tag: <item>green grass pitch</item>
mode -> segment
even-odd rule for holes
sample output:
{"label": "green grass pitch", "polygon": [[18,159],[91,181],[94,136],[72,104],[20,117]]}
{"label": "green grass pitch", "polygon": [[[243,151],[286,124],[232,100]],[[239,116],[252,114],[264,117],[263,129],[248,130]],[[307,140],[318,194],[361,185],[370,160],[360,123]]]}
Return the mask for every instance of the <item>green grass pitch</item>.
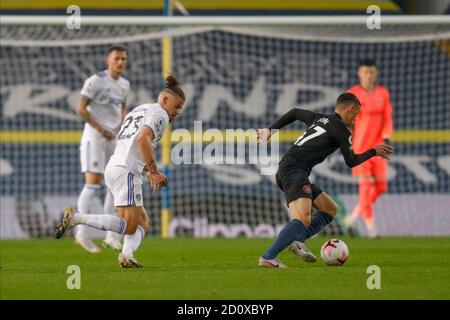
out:
{"label": "green grass pitch", "polygon": [[[314,264],[308,264],[299,260],[288,251],[281,252],[280,259],[290,268],[286,269],[260,269],[257,265],[257,259],[271,243],[272,239],[179,239],[167,240],[146,238],[135,257],[144,265],[143,269],[121,269],[117,263],[117,253],[107,249],[96,255],[87,253],[73,243],[72,239],[49,240],[0,241],[0,299],[450,299],[450,238],[392,238],[370,239],[341,237],[350,248],[350,258],[343,267],[326,267],[321,260]],[[81,272],[81,290],[67,290],[66,282],[69,275],[66,271],[69,265],[79,265]],[[378,265],[381,269],[381,289],[369,290],[366,285],[367,279],[370,275],[366,272],[369,265]],[[306,243],[316,255],[326,238],[316,237]]]}

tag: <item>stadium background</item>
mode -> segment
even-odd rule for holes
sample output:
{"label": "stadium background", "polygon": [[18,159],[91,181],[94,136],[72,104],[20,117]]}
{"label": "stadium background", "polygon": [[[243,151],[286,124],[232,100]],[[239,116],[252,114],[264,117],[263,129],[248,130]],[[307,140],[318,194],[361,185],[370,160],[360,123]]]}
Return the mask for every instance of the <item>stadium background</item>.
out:
{"label": "stadium background", "polygon": [[[253,128],[265,126],[288,109],[289,103],[313,107],[315,111],[328,112],[337,94],[357,82],[355,67],[360,58],[373,54],[379,64],[380,76],[379,82],[389,88],[394,109],[394,124],[396,132],[393,139],[397,152],[391,164],[390,191],[377,204],[377,221],[381,235],[450,235],[450,186],[450,66],[448,40],[437,44],[431,42],[393,43],[389,44],[327,43],[273,38],[270,43],[256,36],[215,31],[173,38],[173,71],[183,82],[189,97],[184,114],[174,124],[174,129],[183,128],[192,129],[194,120],[203,120],[203,128]],[[83,124],[74,112],[80,89],[87,76],[103,68],[104,53],[111,44],[99,44],[80,47],[24,47],[2,46],[1,77],[1,239],[50,236],[65,206],[74,206],[83,182],[79,169],[79,140]],[[171,235],[218,236],[275,236],[277,228],[288,220],[282,197],[270,177],[260,176],[255,166],[191,166],[171,166]],[[124,44],[129,52],[129,65],[124,76],[131,80],[131,92],[128,102],[130,108],[151,100],[160,87],[162,50],[158,39]],[[189,11],[195,14],[318,14],[366,13],[367,1],[345,1],[323,12],[326,1],[317,1],[313,8],[304,1],[286,1],[283,10],[277,9],[269,2],[244,2],[249,6],[244,8],[236,1],[231,9],[217,1],[218,8],[201,8],[211,2],[183,1]],[[315,171],[314,181],[336,197],[342,213],[352,208],[357,200],[357,186],[337,153],[331,160]],[[49,1],[40,3],[39,8],[26,1],[4,1],[1,13],[59,14],[67,5]],[[160,235],[160,220],[161,194],[151,194],[147,185],[144,199],[152,220],[151,235]],[[109,2],[107,9],[102,2],[89,1],[79,7],[88,7],[86,14],[109,14],[124,10],[119,2]],[[131,2],[128,13],[161,14],[161,1],[145,2]],[[403,14],[398,6],[389,1],[377,1],[384,13]],[[285,139],[281,151],[287,150],[293,139]],[[298,89],[293,95],[291,86],[298,84]],[[222,43],[237,44],[225,48]]]}

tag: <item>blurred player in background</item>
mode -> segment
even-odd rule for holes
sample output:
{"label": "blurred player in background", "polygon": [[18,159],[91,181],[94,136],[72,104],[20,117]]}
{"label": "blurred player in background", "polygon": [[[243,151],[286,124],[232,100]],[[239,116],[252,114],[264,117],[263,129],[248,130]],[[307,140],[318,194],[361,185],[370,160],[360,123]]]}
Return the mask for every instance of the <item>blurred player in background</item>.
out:
{"label": "blurred player in background", "polygon": [[[372,148],[376,145],[382,143],[389,144],[389,140],[392,135],[393,126],[392,115],[392,106],[390,101],[388,89],[376,84],[377,76],[377,68],[374,60],[370,59],[365,59],[359,62],[358,73],[360,83],[352,87],[347,91],[356,95],[361,103],[361,111],[356,120],[353,129],[353,148],[356,153]],[[358,217],[362,216],[366,225],[369,237],[377,237],[376,226],[374,220],[374,211],[373,207],[378,197],[383,193],[387,191],[387,160],[381,157],[374,157],[352,169],[352,175],[359,177],[359,200],[351,215],[347,215],[343,222],[349,227],[353,227]]]}
{"label": "blurred player in background", "polygon": [[[85,184],[79,196],[77,205],[79,211],[88,214],[99,214],[104,212],[111,215],[117,215],[111,192],[107,191],[103,206],[100,195],[102,189],[101,185],[105,168],[116,146],[115,138],[126,114],[126,100],[130,87],[129,81],[121,76],[126,66],[127,60],[127,54],[124,48],[115,46],[109,49],[106,60],[108,69],[93,75],[86,80],[81,91],[81,98],[77,108],[77,112],[86,124],[82,136],[80,150],[81,170],[84,174]],[[75,242],[89,252],[97,253],[102,250],[87,236],[88,227],[80,224],[75,231]],[[121,250],[122,246],[120,241],[121,235],[108,231],[104,240],[103,244],[116,250]]]}
{"label": "blurred player in background", "polygon": [[[337,206],[330,196],[314,184],[310,183],[309,176],[313,167],[320,163],[337,149],[340,148],[346,163],[349,167],[354,167],[376,156],[380,156],[388,159],[393,150],[390,146],[381,144],[368,149],[357,155],[353,149],[351,143],[352,136],[349,127],[353,126],[356,117],[360,111],[360,103],[354,94],[344,93],[337,98],[335,113],[329,114],[316,113],[308,110],[294,108],[284,115],[268,128],[258,129],[258,143],[267,140],[271,135],[271,130],[281,128],[297,120],[304,122],[308,127],[289,150],[281,159],[276,176],[276,183],[285,194],[291,216],[291,220],[280,232],[277,239],[272,245],[259,259],[259,266],[273,268],[285,268],[286,266],[276,259],[277,255],[287,247],[301,259],[311,263],[317,260],[313,253],[308,250],[304,244],[306,240],[318,233],[333,220],[337,212]],[[316,208],[318,212],[311,216],[312,207]]]}
{"label": "blurred player in background", "polygon": [[155,145],[161,138],[170,121],[176,118],[180,112],[185,101],[185,95],[174,76],[169,76],[164,87],[159,94],[157,103],[138,106],[128,114],[121,127],[117,139],[117,145],[113,155],[105,168],[105,183],[114,196],[114,204],[118,209],[119,217],[105,214],[101,215],[87,214],[80,210],[75,214],[71,208],[66,209],[62,223],[58,226],[55,232],[55,237],[60,238],[68,228],[78,224],[87,225],[98,229],[112,231],[125,235],[123,247],[118,259],[121,267],[128,268],[141,268],[141,264],[134,258],[134,253],[138,248],[149,226],[147,213],[143,205],[142,185],[143,181],[142,173],[145,172],[154,192],[167,184],[167,178],[158,171],[153,152]]}

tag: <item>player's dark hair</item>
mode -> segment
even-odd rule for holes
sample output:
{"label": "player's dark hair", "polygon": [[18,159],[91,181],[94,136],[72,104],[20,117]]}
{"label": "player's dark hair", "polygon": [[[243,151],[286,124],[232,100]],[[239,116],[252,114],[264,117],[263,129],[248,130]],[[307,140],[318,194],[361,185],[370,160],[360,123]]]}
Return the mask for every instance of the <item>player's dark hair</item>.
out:
{"label": "player's dark hair", "polygon": [[361,105],[359,100],[354,94],[346,92],[346,93],[341,94],[337,99],[336,103],[336,107],[337,109],[339,108],[340,109],[348,107],[350,105],[354,105],[359,106]]}
{"label": "player's dark hair", "polygon": [[124,47],[120,46],[115,46],[111,47],[108,51],[107,55],[108,55],[114,51],[125,52],[126,52],[126,49]]}
{"label": "player's dark hair", "polygon": [[166,80],[162,91],[166,91],[170,92],[174,94],[184,101],[185,100],[185,96],[184,92],[180,86],[179,82],[178,81],[174,76],[170,75],[166,78]]}
{"label": "player's dark hair", "polygon": [[360,60],[358,67],[366,66],[367,67],[376,67],[376,64],[374,59],[369,58],[365,58],[365,59]]}

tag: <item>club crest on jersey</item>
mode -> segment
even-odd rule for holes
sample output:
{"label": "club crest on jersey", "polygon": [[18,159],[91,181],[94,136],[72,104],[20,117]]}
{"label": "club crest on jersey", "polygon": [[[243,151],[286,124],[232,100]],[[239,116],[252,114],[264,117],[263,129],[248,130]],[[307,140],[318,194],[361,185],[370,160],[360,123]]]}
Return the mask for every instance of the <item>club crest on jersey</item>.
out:
{"label": "club crest on jersey", "polygon": [[325,126],[329,121],[329,119],[325,118],[321,118],[316,122],[320,122],[324,124]]}
{"label": "club crest on jersey", "polygon": [[155,128],[157,132],[160,132],[162,128],[164,123],[164,119],[162,117],[158,117],[155,122]]}
{"label": "club crest on jersey", "polygon": [[306,184],[306,185],[303,186],[303,192],[309,194],[312,192],[311,189],[311,187],[310,186]]}

